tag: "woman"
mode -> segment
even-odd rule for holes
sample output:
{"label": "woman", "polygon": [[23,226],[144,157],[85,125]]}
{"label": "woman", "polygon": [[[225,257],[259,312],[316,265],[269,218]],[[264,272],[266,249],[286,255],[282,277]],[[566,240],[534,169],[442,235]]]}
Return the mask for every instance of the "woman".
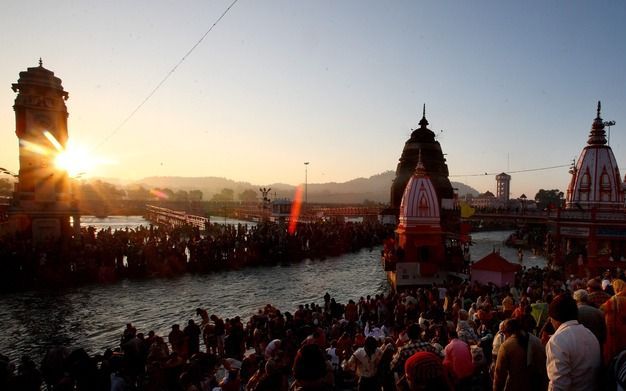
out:
{"label": "woman", "polygon": [[626,282],[620,279],[615,279],[611,284],[615,294],[600,307],[605,313],[606,334],[606,338],[603,351],[604,355],[604,363],[607,364],[621,351],[626,349]]}

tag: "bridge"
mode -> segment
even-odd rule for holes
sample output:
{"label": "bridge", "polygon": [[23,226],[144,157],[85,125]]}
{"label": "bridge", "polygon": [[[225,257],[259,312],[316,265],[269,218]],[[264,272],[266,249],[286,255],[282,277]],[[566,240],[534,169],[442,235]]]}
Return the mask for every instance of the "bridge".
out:
{"label": "bridge", "polygon": [[210,222],[210,218],[186,213],[187,212],[151,205],[146,205],[146,219],[156,224],[170,226],[168,227],[192,226],[201,230],[204,231]]}
{"label": "bridge", "polygon": [[526,210],[522,211],[508,210],[504,210],[500,211],[496,210],[488,210],[484,211],[478,211],[469,217],[461,219],[465,221],[478,221],[495,220],[500,222],[519,223],[545,223],[549,218],[549,212],[541,210]]}

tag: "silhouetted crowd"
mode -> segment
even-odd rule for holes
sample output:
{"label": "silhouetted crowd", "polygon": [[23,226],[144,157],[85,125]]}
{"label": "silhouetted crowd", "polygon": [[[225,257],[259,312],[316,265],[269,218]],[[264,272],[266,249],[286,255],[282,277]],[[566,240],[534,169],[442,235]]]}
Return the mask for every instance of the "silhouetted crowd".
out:
{"label": "silhouetted crowd", "polygon": [[152,226],[117,230],[107,229],[96,231],[93,227],[81,229],[80,234],[65,240],[34,246],[31,240],[12,236],[0,237],[0,289],[11,290],[44,284],[61,285],[89,282],[109,282],[121,278],[138,278],[172,276],[188,272],[201,273],[251,266],[298,262],[306,258],[316,259],[339,255],[378,245],[387,236],[391,234],[390,228],[377,223],[324,223],[298,224],[294,234],[289,234],[285,224],[265,222],[253,226],[243,225],[210,224],[204,233],[190,226],[170,228]]}
{"label": "silhouetted crowd", "polygon": [[248,318],[223,319],[200,308],[195,309],[196,316],[183,325],[175,324],[167,335],[158,335],[153,331],[141,332],[129,322],[121,333],[119,345],[92,356],[82,349],[71,350],[61,347],[51,349],[39,366],[24,356],[16,367],[5,357],[0,355],[0,390],[39,390],[44,383],[50,390],[121,390],[232,391],[343,390],[350,389],[384,391],[413,390],[622,390],[626,379],[626,286],[623,272],[616,270],[595,278],[566,277],[555,270],[532,268],[519,273],[514,286],[481,285],[475,282],[448,281],[443,284],[357,299],[340,304],[326,292],[322,302],[301,305],[293,312],[283,312],[269,304]]}

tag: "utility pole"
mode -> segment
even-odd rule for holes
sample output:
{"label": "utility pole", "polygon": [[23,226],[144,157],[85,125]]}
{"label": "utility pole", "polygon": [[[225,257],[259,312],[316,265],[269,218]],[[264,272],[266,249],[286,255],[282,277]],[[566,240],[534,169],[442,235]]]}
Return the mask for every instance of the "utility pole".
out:
{"label": "utility pole", "polygon": [[305,205],[308,205],[308,168],[309,162],[307,161],[308,162],[304,162],[305,168]]}

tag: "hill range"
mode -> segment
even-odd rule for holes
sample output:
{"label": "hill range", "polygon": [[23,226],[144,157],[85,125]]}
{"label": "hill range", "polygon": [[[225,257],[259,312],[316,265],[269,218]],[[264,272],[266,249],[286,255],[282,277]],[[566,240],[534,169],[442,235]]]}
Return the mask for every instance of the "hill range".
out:
{"label": "hill range", "polygon": [[[356,178],[346,182],[309,183],[307,187],[308,201],[315,203],[362,203],[366,202],[389,203],[391,182],[395,177],[395,172],[390,170],[367,178]],[[257,185],[246,182],[235,181],[230,179],[217,177],[147,177],[131,183],[126,185],[139,185],[149,188],[168,188],[174,191],[181,190],[202,190],[204,200],[210,200],[213,195],[219,193],[223,188],[233,189],[235,197],[246,190],[252,190],[259,193],[259,187],[268,187],[272,189],[270,193],[271,198],[293,198],[296,186],[280,183]],[[452,186],[457,189],[460,197],[470,193],[474,196],[479,194],[478,190],[459,182],[452,182]]]}

